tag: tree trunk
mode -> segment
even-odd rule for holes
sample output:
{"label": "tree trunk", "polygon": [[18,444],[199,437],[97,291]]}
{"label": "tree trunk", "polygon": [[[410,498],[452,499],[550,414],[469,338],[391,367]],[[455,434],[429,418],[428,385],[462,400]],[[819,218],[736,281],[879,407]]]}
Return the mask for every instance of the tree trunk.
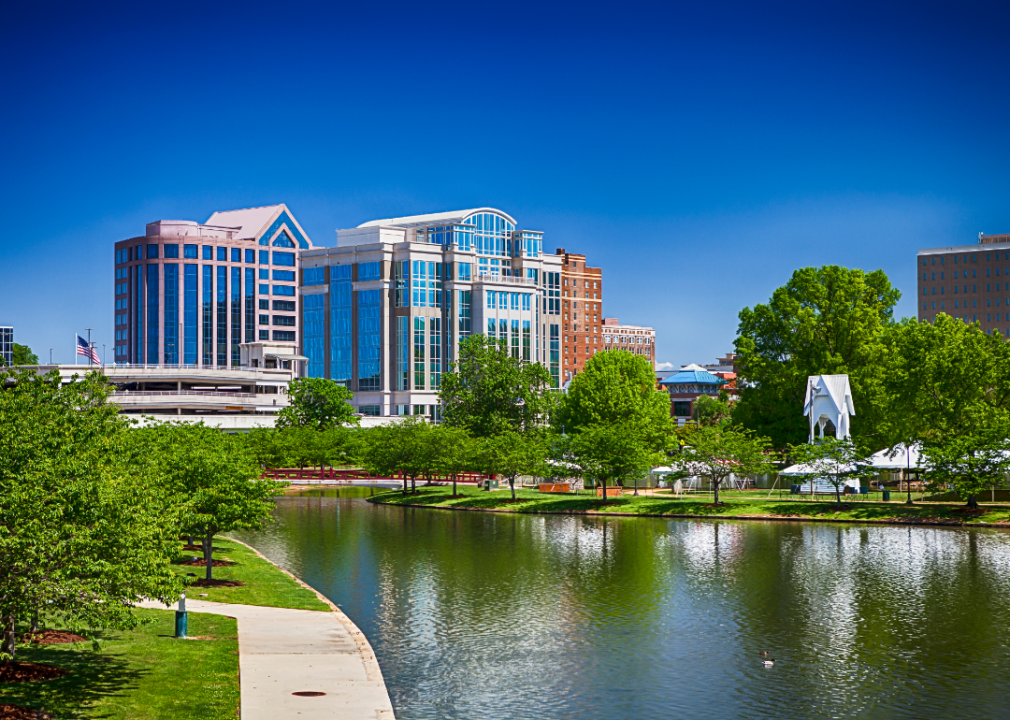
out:
{"label": "tree trunk", "polygon": [[514,483],[514,476],[509,476],[509,482],[513,503],[516,499]]}
{"label": "tree trunk", "polygon": [[836,491],[836,502],[840,505],[841,503],[840,484],[836,483],[835,485]]}
{"label": "tree trunk", "polygon": [[190,533],[190,535],[188,535],[188,545],[191,546],[193,545],[193,537]]}
{"label": "tree trunk", "polygon": [[607,490],[605,480],[602,483],[602,498],[604,503],[608,502],[607,501]]}
{"label": "tree trunk", "polygon": [[453,491],[453,496],[457,495],[457,475],[454,473],[453,475],[452,473]]}
{"label": "tree trunk", "polygon": [[967,508],[974,510],[978,509],[978,504],[974,494],[968,495],[967,504]]}
{"label": "tree trunk", "polygon": [[713,478],[714,502],[713,504],[719,504],[719,489],[720,481]]}
{"label": "tree trunk", "polygon": [[411,493],[416,493],[416,474],[412,474],[411,477]]}
{"label": "tree trunk", "polygon": [[32,615],[30,629],[30,634],[33,635],[38,632],[39,621],[39,617],[38,610],[35,610]]}
{"label": "tree trunk", "polygon": [[2,622],[3,628],[3,650],[9,657],[4,661],[4,665],[9,665],[14,663],[16,647],[15,618],[13,614],[4,617]]}
{"label": "tree trunk", "polygon": [[408,491],[408,475],[405,473],[402,474],[403,484],[403,494],[406,495]]}
{"label": "tree trunk", "polygon": [[209,535],[204,538],[204,557],[206,569],[206,573],[205,576],[208,581],[212,580],[212,556],[213,548],[212,544],[213,540],[213,535]]}

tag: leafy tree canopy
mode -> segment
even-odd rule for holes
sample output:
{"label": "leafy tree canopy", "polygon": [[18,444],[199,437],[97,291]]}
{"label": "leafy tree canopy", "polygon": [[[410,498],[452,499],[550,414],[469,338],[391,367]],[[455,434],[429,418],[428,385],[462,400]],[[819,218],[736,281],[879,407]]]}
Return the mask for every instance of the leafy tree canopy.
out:
{"label": "leafy tree canopy", "polygon": [[663,461],[665,456],[655,448],[641,432],[638,423],[627,422],[611,424],[598,424],[586,427],[573,437],[567,454],[580,469],[580,474],[604,485],[622,484],[625,480],[644,477],[652,467]]}
{"label": "leafy tree canopy", "polygon": [[357,423],[353,408],[349,403],[353,395],[348,388],[331,380],[305,377],[292,380],[288,386],[289,406],[280,411],[277,422],[277,428],[294,427],[309,427],[319,430],[327,429],[339,425]]}
{"label": "leafy tree canopy", "polygon": [[399,473],[403,474],[403,492],[407,493],[407,481],[409,477],[415,490],[417,476],[422,475],[428,470],[433,460],[428,454],[429,446],[428,436],[432,431],[432,427],[422,416],[409,416],[399,421],[370,428],[365,432],[360,453],[365,466],[373,473],[390,476]]}
{"label": "leafy tree canopy", "polygon": [[[39,365],[39,359],[37,355],[33,353],[30,347],[16,343],[14,343],[12,349],[12,362],[14,366],[25,365]],[[3,365],[2,361],[0,361],[0,365]]]}
{"label": "leafy tree canopy", "polygon": [[727,393],[720,391],[719,398],[703,395],[699,396],[694,403],[694,420],[702,425],[713,425],[730,421],[732,410]]}
{"label": "leafy tree canopy", "polygon": [[884,333],[893,323],[893,309],[901,295],[881,270],[869,272],[835,266],[797,269],[785,286],[776,289],[768,303],[741,310],[736,349],[739,375],[740,399],[734,408],[733,421],[770,438],[776,448],[803,441],[809,430],[802,411],[807,376],[824,374],[848,374],[859,422],[852,425],[855,438],[878,439],[885,402],[881,385],[888,356]]}
{"label": "leafy tree canopy", "polygon": [[731,474],[742,475],[753,475],[767,472],[773,457],[768,451],[770,443],[766,438],[756,436],[748,430],[723,425],[697,427],[684,435],[684,443],[674,465],[692,474],[709,478],[713,485],[715,502],[719,502],[718,493],[722,484]]}
{"label": "leafy tree canopy", "polygon": [[541,364],[522,361],[511,356],[505,344],[482,335],[474,335],[459,344],[459,360],[442,377],[439,397],[443,407],[443,422],[447,425],[464,428],[473,437],[488,437],[509,431],[525,433],[543,424],[549,417],[555,403],[549,371]]}
{"label": "leafy tree canopy", "polygon": [[867,476],[869,470],[858,463],[864,459],[864,455],[850,439],[844,438],[825,437],[812,444],[806,443],[790,447],[790,456],[795,463],[807,465],[812,472],[804,479],[812,483],[819,479],[825,480],[835,488],[837,503],[841,503],[841,487],[848,479]]}
{"label": "leafy tree canopy", "polygon": [[564,427],[565,431],[576,433],[590,426],[625,423],[654,438],[656,445],[671,429],[670,402],[668,394],[656,389],[655,373],[650,362],[643,357],[624,350],[612,350],[595,354],[585,365],[584,370],[573,378],[560,404],[553,423],[557,427]]}

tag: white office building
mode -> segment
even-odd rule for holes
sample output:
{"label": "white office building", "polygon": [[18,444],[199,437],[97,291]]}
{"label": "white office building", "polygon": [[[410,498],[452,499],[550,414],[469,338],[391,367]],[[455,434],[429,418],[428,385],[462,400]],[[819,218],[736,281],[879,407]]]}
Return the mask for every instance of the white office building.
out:
{"label": "white office building", "polygon": [[354,393],[353,405],[362,413],[379,416],[420,414],[436,418],[441,375],[457,357],[460,341],[477,332],[505,341],[513,357],[547,366],[557,387],[559,379],[561,302],[561,256],[543,254],[543,232],[518,229],[514,218],[492,207],[371,221],[347,230],[337,230],[337,247],[304,249],[300,255],[301,325],[307,376],[331,378],[348,386]]}

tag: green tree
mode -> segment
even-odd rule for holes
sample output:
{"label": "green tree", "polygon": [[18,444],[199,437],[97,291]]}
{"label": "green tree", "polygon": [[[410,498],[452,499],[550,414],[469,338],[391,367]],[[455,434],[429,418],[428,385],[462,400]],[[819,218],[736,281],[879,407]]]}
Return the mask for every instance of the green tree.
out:
{"label": "green tree", "polygon": [[555,397],[551,390],[551,375],[542,364],[522,361],[511,356],[503,342],[490,339],[483,335],[473,335],[459,344],[459,358],[442,377],[439,396],[443,409],[443,422],[447,425],[464,428],[472,437],[488,437],[509,431],[523,433],[544,424],[549,417],[555,402]]}
{"label": "green tree", "polygon": [[746,430],[723,425],[698,427],[688,434],[674,463],[677,467],[692,474],[710,478],[713,487],[715,503],[719,503],[719,488],[732,475],[754,475],[766,472],[773,457],[768,451],[770,443],[766,438],[758,437]]}
{"label": "green tree", "polygon": [[438,425],[433,428],[429,440],[429,448],[434,461],[435,475],[451,477],[454,497],[457,493],[457,480],[459,475],[473,470],[475,464],[474,451],[474,442],[469,436],[464,429],[445,425]]}
{"label": "green tree", "polygon": [[157,461],[165,479],[178,501],[183,532],[202,537],[207,581],[212,580],[212,550],[214,537],[221,532],[261,529],[270,519],[274,505],[273,498],[287,484],[260,478],[260,469],[255,457],[242,440],[202,424],[160,424],[152,429],[159,436],[160,454]]}
{"label": "green tree", "polygon": [[729,402],[728,394],[721,390],[718,398],[702,395],[697,398],[694,403],[694,420],[703,425],[712,425],[730,421],[732,409]]}
{"label": "green tree", "polygon": [[932,323],[907,320],[893,330],[891,361],[883,375],[887,398],[885,421],[889,442],[921,442],[925,462],[931,469],[925,477],[934,485],[950,485],[973,507],[978,491],[1001,481],[997,457],[1010,431],[1010,364],[1010,346],[999,335],[982,333],[977,323],[967,324],[941,313]]}
{"label": "green tree", "polygon": [[570,460],[578,465],[583,476],[590,478],[603,486],[603,501],[607,503],[606,484],[623,484],[624,479],[644,477],[652,466],[662,461],[665,456],[641,434],[638,423],[592,424],[584,428],[571,440]]}
{"label": "green tree", "polygon": [[498,475],[507,479],[511,492],[512,501],[516,500],[515,485],[516,478],[523,475],[535,475],[542,467],[547,453],[547,449],[539,433],[520,433],[507,430],[494,436],[482,438],[477,453],[477,465],[488,475]]}
{"label": "green tree", "polygon": [[12,362],[14,366],[27,365],[39,365],[39,358],[28,346],[14,343],[12,349]]}
{"label": "green tree", "polygon": [[348,403],[354,395],[348,388],[331,380],[305,377],[292,380],[288,386],[289,406],[280,411],[277,421],[277,428],[294,427],[308,427],[320,430],[328,429],[337,425],[357,424],[358,420],[354,414],[353,407]]}
{"label": "green tree", "polygon": [[428,434],[432,431],[429,424],[422,416],[410,416],[396,422],[371,428],[365,431],[361,449],[362,460],[369,470],[379,475],[391,476],[402,472],[404,495],[408,490],[407,481],[410,477],[412,491],[416,493],[416,478],[425,471],[429,461],[425,456]]}
{"label": "green tree", "polygon": [[175,550],[176,517],[156,478],[131,471],[126,441],[128,422],[107,399],[110,388],[105,377],[95,371],[64,386],[56,371],[40,377],[33,372],[0,372],[0,621],[3,640],[0,657],[6,663],[14,662],[16,620],[35,617],[44,607],[46,615],[58,614],[64,626],[128,628],[137,623],[130,606],[146,597],[171,602],[183,586],[170,570],[169,561]]}
{"label": "green tree", "polygon": [[866,457],[850,439],[826,437],[812,444],[806,443],[789,447],[790,456],[795,463],[807,465],[811,473],[807,476],[812,486],[816,480],[823,479],[835,487],[837,504],[841,504],[841,488],[849,478],[865,477],[868,471],[859,465]]}
{"label": "green tree", "polygon": [[561,401],[552,424],[556,427],[563,427],[566,432],[576,433],[590,426],[620,423],[631,423],[647,434],[660,438],[668,434],[671,428],[670,401],[667,393],[657,390],[654,370],[650,362],[643,357],[624,350],[611,350],[595,354],[586,364],[583,371],[575,375]]}
{"label": "green tree", "polygon": [[733,410],[734,422],[770,438],[775,448],[801,442],[807,435],[807,424],[801,412],[808,376],[824,374],[848,374],[860,421],[853,426],[854,438],[882,441],[881,418],[885,408],[881,369],[889,358],[884,333],[893,323],[893,308],[901,296],[881,270],[867,272],[835,266],[797,269],[785,286],[776,289],[768,303],[741,310],[736,346],[740,397]]}

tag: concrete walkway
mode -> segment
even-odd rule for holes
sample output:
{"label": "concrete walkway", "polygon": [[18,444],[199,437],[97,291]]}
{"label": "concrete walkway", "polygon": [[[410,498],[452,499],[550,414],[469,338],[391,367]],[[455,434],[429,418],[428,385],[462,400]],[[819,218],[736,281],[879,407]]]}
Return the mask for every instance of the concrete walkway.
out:
{"label": "concrete walkway", "polygon": [[[236,618],[238,626],[242,720],[285,720],[290,717],[311,720],[318,718],[346,720],[394,720],[392,706],[377,662],[367,639],[342,611],[325,612],[222,603],[187,599],[187,611],[217,614]],[[318,697],[301,697],[291,694],[300,691],[318,691],[326,694]],[[161,609],[166,607],[157,602],[145,602],[140,606]]]}

